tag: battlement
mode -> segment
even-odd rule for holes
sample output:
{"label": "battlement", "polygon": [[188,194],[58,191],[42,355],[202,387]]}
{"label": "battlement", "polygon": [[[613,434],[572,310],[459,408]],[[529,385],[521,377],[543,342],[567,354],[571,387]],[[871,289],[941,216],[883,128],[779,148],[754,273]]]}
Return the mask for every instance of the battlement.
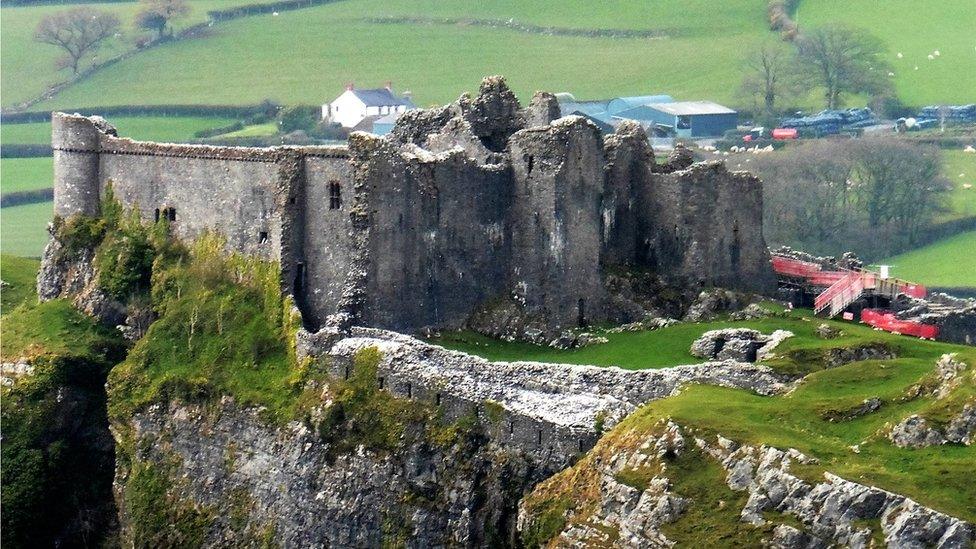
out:
{"label": "battlement", "polygon": [[96,215],[109,185],[125,208],[138,211],[146,224],[166,218],[175,237],[190,240],[208,230],[223,234],[230,249],[281,263],[281,290],[293,294],[310,326],[354,323],[403,331],[463,327],[472,315],[500,302],[513,302],[528,325],[549,332],[608,318],[611,313],[602,275],[610,264],[648,268],[683,283],[721,285],[757,290],[773,288],[774,281],[762,232],[762,185],[752,176],[728,172],[720,162],[687,167],[683,160],[658,166],[642,128],[628,123],[604,139],[590,121],[577,117],[558,118],[552,95],[540,93],[523,109],[500,77],[489,77],[476,98],[464,97],[445,107],[406,113],[387,138],[354,132],[347,146],[245,148],[144,142],[118,137],[114,128],[101,118],[53,113],[52,142],[55,158],[55,215]]}

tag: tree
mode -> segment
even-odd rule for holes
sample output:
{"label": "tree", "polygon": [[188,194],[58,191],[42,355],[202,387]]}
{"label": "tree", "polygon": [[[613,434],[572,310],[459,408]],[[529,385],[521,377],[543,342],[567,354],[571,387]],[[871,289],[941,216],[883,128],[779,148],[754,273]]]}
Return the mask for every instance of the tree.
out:
{"label": "tree", "polygon": [[799,83],[795,69],[795,58],[789,47],[781,42],[765,42],[745,60],[745,75],[739,91],[752,100],[757,113],[762,112],[761,118],[773,119],[777,116],[776,102],[795,96],[799,88]]}
{"label": "tree", "polygon": [[872,137],[857,139],[821,139],[800,144],[783,151],[754,158],[750,166],[764,181],[764,235],[771,244],[796,246],[820,254],[836,254],[851,249],[870,260],[902,251],[915,245],[926,228],[932,224],[944,200],[947,183],[940,175],[942,166],[940,150],[897,139]]}
{"label": "tree", "polygon": [[139,28],[156,32],[159,39],[167,35],[167,28],[169,28],[168,36],[172,36],[171,22],[186,16],[190,11],[189,5],[183,0],[141,0],[142,7],[135,15],[135,24]]}
{"label": "tree", "polygon": [[35,30],[34,37],[35,41],[57,46],[66,52],[66,56],[58,61],[59,68],[71,68],[73,74],[77,74],[81,60],[86,54],[96,51],[100,48],[104,41],[115,35],[119,27],[119,20],[114,14],[86,7],[80,7],[54,13],[43,17]]}
{"label": "tree", "polygon": [[796,42],[800,65],[811,82],[823,87],[826,107],[830,109],[837,109],[841,104],[842,93],[866,93],[874,95],[885,92],[890,85],[888,78],[889,67],[881,58],[884,48],[879,40],[863,30],[854,30],[838,26],[824,26],[800,35]]}

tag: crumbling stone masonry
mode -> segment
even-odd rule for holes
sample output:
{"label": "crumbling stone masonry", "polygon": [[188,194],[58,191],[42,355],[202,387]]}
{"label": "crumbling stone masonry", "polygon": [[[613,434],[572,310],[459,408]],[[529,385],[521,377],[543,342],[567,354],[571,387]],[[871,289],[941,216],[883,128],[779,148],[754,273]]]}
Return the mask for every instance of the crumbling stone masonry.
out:
{"label": "crumbling stone masonry", "polygon": [[761,182],[749,174],[729,172],[722,163],[658,165],[640,126],[626,124],[607,138],[582,117],[556,118],[553,95],[539,92],[524,110],[500,76],[485,78],[479,94],[444,107],[406,113],[388,138],[356,132],[346,146],[246,148],[148,143],[121,138],[105,120],[54,112],[52,144],[55,158],[55,214],[64,218],[76,214],[96,215],[108,185],[126,208],[137,209],[146,222],[169,218],[174,235],[188,240],[207,230],[224,234],[230,249],[280,262],[282,290],[294,294],[310,326],[358,324],[402,331],[462,327],[473,313],[500,302],[514,303],[543,330],[553,331],[607,318],[610,313],[603,277],[609,266],[646,268],[678,284],[715,285],[755,291],[771,290],[775,285],[762,232]]}

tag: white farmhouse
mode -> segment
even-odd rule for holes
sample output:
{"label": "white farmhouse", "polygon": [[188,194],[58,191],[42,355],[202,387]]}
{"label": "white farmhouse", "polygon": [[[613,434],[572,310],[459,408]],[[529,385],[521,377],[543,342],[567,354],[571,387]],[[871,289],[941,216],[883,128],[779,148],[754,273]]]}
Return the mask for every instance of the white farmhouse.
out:
{"label": "white farmhouse", "polygon": [[391,83],[387,83],[386,87],[373,89],[357,89],[351,84],[347,85],[346,90],[333,101],[322,106],[322,119],[337,123],[346,128],[363,129],[369,131],[373,128],[370,122],[386,115],[405,112],[417,108],[407,95],[399,96],[393,93]]}

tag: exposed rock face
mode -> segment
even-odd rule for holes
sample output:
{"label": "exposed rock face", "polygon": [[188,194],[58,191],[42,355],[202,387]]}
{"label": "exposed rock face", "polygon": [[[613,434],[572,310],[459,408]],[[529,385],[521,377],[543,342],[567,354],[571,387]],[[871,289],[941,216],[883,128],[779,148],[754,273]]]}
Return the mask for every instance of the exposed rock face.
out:
{"label": "exposed rock face", "polygon": [[696,443],[718,460],[729,471],[728,484],[734,490],[749,490],[749,499],[742,513],[742,519],[757,524],[764,524],[763,511],[774,511],[791,514],[801,521],[815,539],[803,539],[814,546],[821,543],[866,547],[871,536],[869,529],[857,527],[855,520],[879,520],[888,547],[933,547],[956,548],[968,547],[976,537],[976,530],[973,525],[922,506],[903,496],[873,487],[851,482],[829,473],[825,473],[825,482],[812,485],[790,473],[791,462],[809,463],[812,459],[795,450],[784,451],[770,447],[740,446],[719,441],[714,444],[696,438]]}
{"label": "exposed rock face", "polygon": [[787,338],[793,336],[791,332],[783,330],[777,330],[771,335],[765,335],[756,330],[745,328],[732,328],[707,331],[692,343],[690,350],[692,355],[702,358],[724,360],[734,360],[744,362],[754,362],[768,356],[777,345]]}
{"label": "exposed rock face", "polygon": [[904,420],[893,428],[889,437],[896,446],[903,447],[918,448],[935,445],[940,445],[947,442],[943,434],[938,429],[932,428],[925,419],[917,415],[912,415]]}
{"label": "exposed rock face", "polygon": [[[653,434],[634,431],[615,431],[614,443],[603,442],[566,478],[565,473],[543,485],[543,490],[553,490],[552,481],[569,482],[578,501],[567,513],[567,523],[550,542],[555,547],[583,547],[609,543],[621,547],[670,547],[676,544],[662,532],[662,526],[679,519],[693,501],[672,492],[673,472],[671,461],[694,449],[705,453],[693,458],[698,460],[715,458],[726,472],[725,482],[731,490],[748,494],[739,515],[744,522],[771,527],[764,546],[790,548],[869,547],[873,535],[883,535],[887,547],[923,547],[966,548],[976,537],[974,525],[925,507],[901,495],[849,481],[826,472],[824,482],[812,484],[790,473],[792,464],[814,465],[818,461],[796,450],[742,445],[718,435],[708,441],[688,434],[670,420],[653,427]],[[518,522],[520,530],[527,531],[536,519],[533,495],[523,500]],[[651,480],[639,488],[628,484],[626,473],[641,471]],[[776,524],[780,513],[789,516],[790,524]],[[879,520],[875,533],[864,523]],[[607,532],[620,532],[615,543]]]}
{"label": "exposed rock face", "polygon": [[[273,532],[274,541],[285,546],[377,546],[394,538],[410,547],[515,545],[515,507],[520,497],[533,485],[570,464],[593,445],[603,430],[644,402],[669,395],[691,381],[747,388],[765,395],[782,391],[788,386],[766,367],[728,361],[645,371],[533,363],[495,363],[423,343],[407,336],[374,329],[356,328],[347,336],[334,331],[299,332],[299,357],[322,357],[331,379],[347,377],[353,356],[367,347],[379,350],[381,358],[376,371],[378,386],[395,396],[436,408],[439,422],[478,417],[483,425],[459,442],[446,445],[422,438],[393,453],[364,448],[335,455],[330,444],[302,422],[271,426],[259,417],[259,411],[244,409],[225,398],[218,407],[155,405],[136,414],[128,427],[139,466],[176,467],[168,471],[171,495],[217,519],[206,531],[206,544],[247,543],[259,532]],[[647,491],[638,491],[610,479],[606,484],[606,510],[637,545],[661,523],[679,516],[683,501],[669,492],[666,479],[654,482]],[[680,453],[686,444],[676,426],[651,443],[656,454]],[[122,465],[117,481],[124,526],[128,519],[124,488],[131,470]]]}
{"label": "exposed rock face", "polygon": [[967,446],[971,445],[976,437],[976,404],[966,404],[961,412],[950,421],[945,430],[946,434],[946,438],[948,442],[963,444]]}
{"label": "exposed rock face", "polygon": [[[376,547],[396,539],[410,547],[512,545],[506,534],[514,530],[514,503],[525,487],[542,479],[545,471],[535,467],[524,457],[476,438],[459,445],[444,448],[431,443],[418,443],[395,453],[360,451],[333,456],[317,434],[298,422],[277,429],[258,418],[255,411],[244,410],[225,399],[217,412],[194,406],[153,407],[133,418],[132,425],[141,463],[163,464],[179,458],[179,470],[171,474],[172,490],[179,500],[210,510],[218,519],[206,532],[205,546],[252,543],[263,530],[273,532],[273,542],[284,547]],[[127,503],[122,498],[124,528]]]}
{"label": "exposed rock face", "polygon": [[718,313],[741,310],[748,302],[749,298],[743,294],[727,290],[717,288],[709,290],[702,291],[688,309],[684,317],[685,321],[698,322],[714,319]]}
{"label": "exposed rock face", "polygon": [[70,299],[76,308],[96,318],[105,325],[112,326],[126,325],[127,312],[125,305],[111,298],[98,287],[94,259],[94,248],[84,247],[77,249],[68,249],[58,236],[56,228],[53,224],[48,228],[52,236],[44,250],[37,281],[38,296],[41,301],[62,298]]}

